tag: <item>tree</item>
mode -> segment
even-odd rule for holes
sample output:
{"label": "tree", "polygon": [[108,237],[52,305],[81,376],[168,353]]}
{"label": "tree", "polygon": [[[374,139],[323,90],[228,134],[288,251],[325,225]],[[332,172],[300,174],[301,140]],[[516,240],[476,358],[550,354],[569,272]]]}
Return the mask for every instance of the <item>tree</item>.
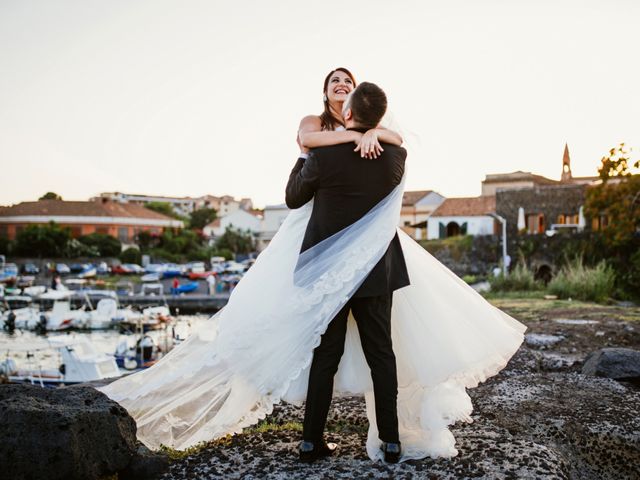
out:
{"label": "tree", "polygon": [[599,255],[606,259],[615,269],[618,290],[621,297],[640,299],[640,218],[640,174],[636,173],[640,165],[640,161],[633,162],[630,157],[630,149],[623,144],[611,149],[608,155],[602,158],[599,173],[602,183],[587,189],[585,205],[585,213],[592,218],[606,217],[608,223],[592,240],[602,246],[597,249]]}
{"label": "tree", "polygon": [[215,209],[206,208],[202,208],[195,211],[191,213],[190,220],[190,228],[195,229],[203,229],[207,225],[217,218],[217,213]]}
{"label": "tree", "polygon": [[46,194],[39,198],[39,200],[62,200],[62,197],[59,195],[53,192],[47,192]]}
{"label": "tree", "polygon": [[169,202],[151,202],[147,204],[146,203],[145,207],[156,212],[166,215],[170,217],[182,220],[184,218],[177,214]]}
{"label": "tree", "polygon": [[231,251],[235,254],[239,253],[244,254],[249,253],[255,250],[254,238],[250,231],[242,232],[244,231],[233,229],[230,225],[225,229],[225,233],[216,241],[216,249],[227,249]]}
{"label": "tree", "polygon": [[92,234],[85,235],[78,238],[78,241],[89,247],[95,247],[99,253],[99,256],[106,257],[114,257],[119,255],[122,249],[122,244],[118,239],[110,235],[97,233],[90,233]]}
{"label": "tree", "polygon": [[68,242],[71,240],[71,230],[68,228],[64,228],[52,221],[48,224],[44,225],[28,225],[17,233],[14,251],[18,255],[39,257],[46,256],[61,257],[65,255]]}
{"label": "tree", "polygon": [[141,264],[141,251],[136,248],[128,248],[120,253],[119,257],[122,263],[128,263]]}
{"label": "tree", "polygon": [[620,246],[625,244],[640,232],[640,175],[633,172],[640,167],[640,161],[632,162],[630,156],[631,149],[622,144],[610,150],[608,155],[602,158],[599,170],[599,175],[602,180],[600,184],[587,190],[585,206],[585,213],[592,218],[599,218],[606,215],[607,221],[607,227],[603,229],[603,234],[611,246]]}

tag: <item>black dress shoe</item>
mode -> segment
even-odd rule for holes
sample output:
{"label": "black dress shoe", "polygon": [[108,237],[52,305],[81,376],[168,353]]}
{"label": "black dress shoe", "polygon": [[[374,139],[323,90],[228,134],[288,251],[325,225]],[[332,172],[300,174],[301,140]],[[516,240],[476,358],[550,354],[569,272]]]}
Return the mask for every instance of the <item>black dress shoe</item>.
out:
{"label": "black dress shoe", "polygon": [[401,445],[398,441],[398,443],[383,442],[381,448],[384,454],[384,459],[386,463],[398,463],[401,455]]}
{"label": "black dress shoe", "polygon": [[327,443],[323,441],[319,442],[314,442],[302,441],[298,449],[300,461],[304,463],[311,463],[318,459],[330,456],[336,451],[337,447],[336,443]]}

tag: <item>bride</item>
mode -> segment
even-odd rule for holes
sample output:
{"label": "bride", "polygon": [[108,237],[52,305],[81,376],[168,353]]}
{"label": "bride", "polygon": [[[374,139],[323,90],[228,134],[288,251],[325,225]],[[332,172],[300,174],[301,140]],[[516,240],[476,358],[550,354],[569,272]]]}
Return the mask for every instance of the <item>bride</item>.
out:
{"label": "bride", "polygon": [[[472,404],[466,391],[500,371],[523,342],[524,326],[494,307],[398,228],[404,181],[358,221],[299,255],[313,201],[290,212],[276,235],[232,293],[227,305],[152,368],[116,381],[100,390],[124,406],[136,421],[139,440],[154,449],[163,444],[178,449],[238,432],[268,416],[275,404],[283,400],[294,403],[304,402],[313,352],[330,321],[336,316],[384,253],[397,231],[412,284],[394,292],[391,323],[398,378],[398,424],[404,459],[456,456],[455,439],[447,427],[458,420],[471,421]],[[381,147],[377,140],[402,142],[394,132],[377,128],[358,139],[350,136],[358,132],[340,131],[341,95],[355,87],[354,77],[342,68],[335,84],[332,71],[325,82],[325,116],[304,118],[298,140],[304,148],[334,143],[360,142],[357,148],[364,156],[375,156]],[[344,351],[334,383],[335,394],[364,394],[370,423],[366,450],[372,460],[381,459],[371,380],[354,321],[350,317]]]}

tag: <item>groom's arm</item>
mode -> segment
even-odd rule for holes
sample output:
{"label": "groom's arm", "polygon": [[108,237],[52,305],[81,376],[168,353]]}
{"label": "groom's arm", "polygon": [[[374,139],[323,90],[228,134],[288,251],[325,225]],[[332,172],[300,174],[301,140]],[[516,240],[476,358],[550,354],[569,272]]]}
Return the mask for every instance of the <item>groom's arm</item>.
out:
{"label": "groom's arm", "polygon": [[287,206],[293,210],[302,206],[312,199],[317,188],[317,184],[320,174],[318,156],[316,152],[312,150],[307,159],[302,157],[298,159],[291,172],[288,183],[286,187],[285,198]]}

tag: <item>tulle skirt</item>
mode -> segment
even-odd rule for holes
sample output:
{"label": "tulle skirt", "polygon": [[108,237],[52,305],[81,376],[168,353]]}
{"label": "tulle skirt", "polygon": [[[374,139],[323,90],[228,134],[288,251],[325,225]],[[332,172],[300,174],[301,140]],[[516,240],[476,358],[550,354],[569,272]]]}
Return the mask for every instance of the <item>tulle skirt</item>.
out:
{"label": "tulle skirt", "polygon": [[[334,315],[340,310],[379,259],[395,232],[402,194],[401,188],[380,208],[335,243],[321,246],[317,269],[306,273],[318,280],[301,287],[293,279],[300,247],[311,211],[311,204],[292,212],[270,244],[235,289],[226,307],[153,367],[103,387],[102,391],[125,407],[137,422],[139,439],[152,449],[164,444],[179,449],[241,431],[268,415],[279,400],[298,403],[305,399],[313,351]],[[394,292],[391,324],[393,346],[397,364],[399,433],[403,448],[403,459],[456,456],[455,440],[448,427],[456,421],[471,421],[472,404],[466,391],[501,370],[523,342],[524,326],[489,303],[402,231],[398,230],[412,285]],[[354,319],[349,319],[344,355],[334,382],[335,394],[364,394],[370,426],[367,443],[368,454],[372,460],[381,459],[371,379],[360,343]]]}

